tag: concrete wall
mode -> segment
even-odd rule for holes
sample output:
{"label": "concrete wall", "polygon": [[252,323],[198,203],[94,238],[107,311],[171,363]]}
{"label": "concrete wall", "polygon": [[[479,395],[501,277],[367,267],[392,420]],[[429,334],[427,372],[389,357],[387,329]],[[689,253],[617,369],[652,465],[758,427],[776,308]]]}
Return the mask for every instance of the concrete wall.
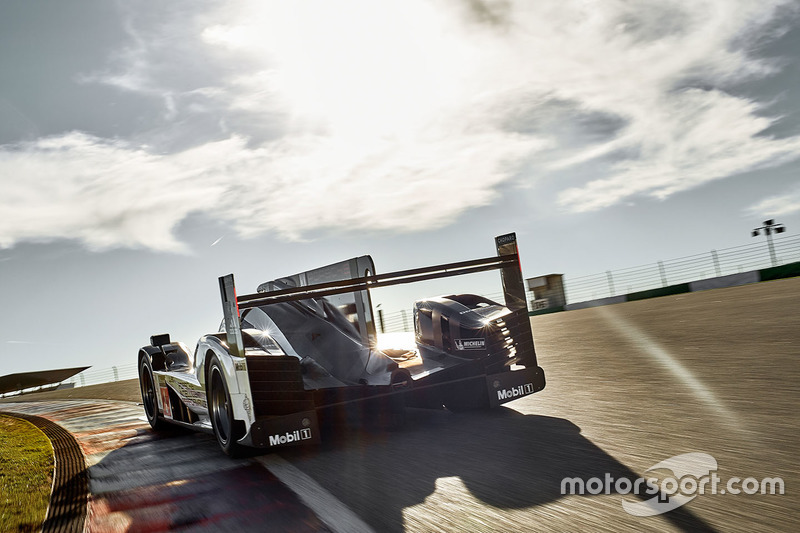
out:
{"label": "concrete wall", "polygon": [[573,310],[620,303],[627,301],[627,295],[620,295],[600,299],[570,304],[564,306],[565,310]]}
{"label": "concrete wall", "polygon": [[720,288],[730,287],[760,282],[760,271],[752,271],[748,272],[701,280],[689,283],[689,287],[691,292]]}

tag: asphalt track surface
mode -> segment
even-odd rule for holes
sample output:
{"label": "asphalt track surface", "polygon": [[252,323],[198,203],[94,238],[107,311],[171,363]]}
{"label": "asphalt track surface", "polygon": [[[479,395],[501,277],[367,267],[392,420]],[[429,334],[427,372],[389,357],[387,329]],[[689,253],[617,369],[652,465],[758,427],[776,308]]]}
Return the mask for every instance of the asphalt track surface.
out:
{"label": "asphalt track surface", "polygon": [[[300,477],[316,484],[376,531],[699,531],[794,531],[800,515],[800,445],[798,439],[800,385],[800,277],[740,287],[700,292],[534,317],[532,323],[540,363],[548,373],[547,389],[488,412],[454,414],[447,411],[409,410],[406,428],[390,432],[353,428],[326,435],[320,447],[290,449],[274,455]],[[153,530],[180,525],[158,518],[160,497],[168,493],[172,513],[183,512],[185,529],[213,530],[235,525],[238,531],[289,530],[297,523],[309,530],[326,528],[314,513],[304,513],[292,492],[261,471],[258,458],[236,462],[220,456],[210,436],[182,434],[155,439],[135,418],[135,406],[129,407],[127,432],[105,431],[105,450],[88,456],[94,503],[118,503],[113,513],[95,523],[137,529],[137,523]],[[561,495],[561,482],[564,477],[631,479],[671,473],[647,470],[664,459],[691,452],[708,453],[717,460],[720,479],[782,477],[786,494],[702,494],[670,513],[648,517],[631,516],[621,503],[643,501],[618,494]],[[214,511],[231,522],[192,521],[191,510],[217,502]],[[287,516],[273,513],[276,499],[287,502]],[[237,519],[237,506],[246,501],[246,519]],[[330,529],[349,530],[347,522],[339,522]],[[276,457],[264,456],[259,460],[268,463]]]}

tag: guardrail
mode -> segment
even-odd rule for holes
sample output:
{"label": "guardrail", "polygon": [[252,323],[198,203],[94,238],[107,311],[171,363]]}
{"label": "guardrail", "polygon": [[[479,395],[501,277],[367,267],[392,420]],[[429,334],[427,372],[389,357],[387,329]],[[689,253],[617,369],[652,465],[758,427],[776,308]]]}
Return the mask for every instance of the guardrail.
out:
{"label": "guardrail", "polygon": [[[131,379],[138,379],[138,367],[136,363],[121,365],[99,369],[92,367],[60,383],[60,386],[65,386],[80,387],[113,382]],[[0,398],[6,398],[17,395],[41,391],[53,390],[59,386],[59,384],[40,386],[4,394],[0,394]]]}
{"label": "guardrail", "polygon": [[[773,266],[766,242],[758,242],[694,255],[627,268],[571,278],[565,275],[564,281],[567,304],[572,304],[660,288],[712,278],[752,271]],[[380,312],[378,319],[378,330],[385,333],[413,331],[413,318],[410,309],[390,312]],[[800,261],[800,235],[775,237],[773,242],[778,266]],[[482,296],[498,301],[503,301],[500,293]],[[381,313],[383,318],[383,329],[380,322]]]}
{"label": "guardrail", "polygon": [[92,367],[74,376],[62,383],[72,384],[76,387],[105,383],[138,378],[138,367],[136,363],[131,363],[125,365],[113,366],[109,368],[98,369]]}
{"label": "guardrail", "polygon": [[[766,243],[761,242],[724,249],[715,250],[705,253],[623,269],[572,278],[565,276],[564,281],[567,304],[610,297],[700,280],[756,270],[773,266]],[[800,261],[800,235],[777,237],[773,240],[778,265]]]}

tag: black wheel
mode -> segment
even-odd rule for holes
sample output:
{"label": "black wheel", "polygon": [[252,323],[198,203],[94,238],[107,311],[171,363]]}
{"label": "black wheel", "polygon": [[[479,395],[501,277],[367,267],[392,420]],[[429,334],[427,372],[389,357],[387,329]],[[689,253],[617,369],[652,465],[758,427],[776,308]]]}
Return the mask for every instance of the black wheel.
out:
{"label": "black wheel", "polygon": [[447,409],[453,412],[475,411],[488,409],[490,407],[488,393],[485,378],[481,377],[480,379],[476,379],[456,382],[448,385],[444,393],[444,404]]}
{"label": "black wheel", "polygon": [[242,455],[243,449],[236,441],[235,427],[232,406],[228,389],[224,376],[224,371],[217,358],[213,357],[208,371],[207,382],[207,394],[209,414],[216,439],[224,452],[231,457],[236,457]]}
{"label": "black wheel", "polygon": [[139,377],[141,394],[146,417],[152,429],[157,430],[163,430],[167,423],[158,415],[157,390],[151,364],[149,358],[145,356],[141,360],[139,368]]}

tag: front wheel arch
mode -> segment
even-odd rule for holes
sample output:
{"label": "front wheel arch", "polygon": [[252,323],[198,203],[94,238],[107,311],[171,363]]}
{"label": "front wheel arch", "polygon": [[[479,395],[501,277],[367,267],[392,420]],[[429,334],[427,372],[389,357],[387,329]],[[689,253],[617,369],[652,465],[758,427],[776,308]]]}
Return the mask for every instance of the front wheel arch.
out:
{"label": "front wheel arch", "polygon": [[140,389],[145,415],[149,424],[153,430],[161,430],[165,428],[166,423],[160,415],[158,405],[158,388],[156,384],[151,361],[148,355],[140,353],[138,369]]}

